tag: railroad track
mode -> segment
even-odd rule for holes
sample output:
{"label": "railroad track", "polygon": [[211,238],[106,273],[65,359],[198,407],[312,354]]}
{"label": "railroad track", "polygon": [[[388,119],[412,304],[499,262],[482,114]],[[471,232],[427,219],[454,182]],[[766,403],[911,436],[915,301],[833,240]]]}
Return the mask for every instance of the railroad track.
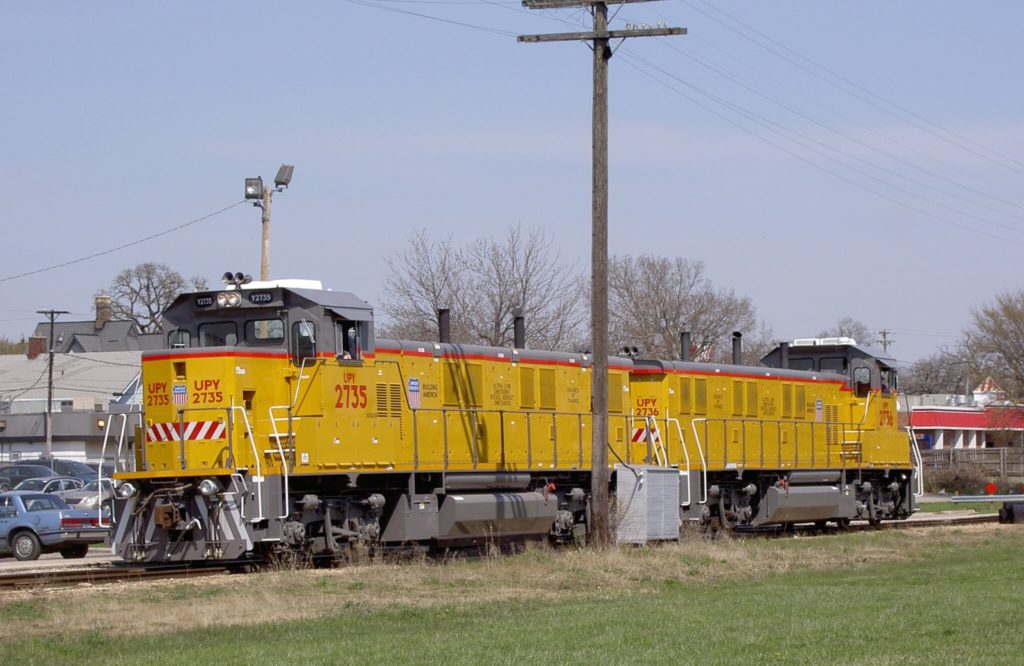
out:
{"label": "railroad track", "polygon": [[937,514],[933,515],[921,514],[915,514],[928,516],[910,520],[884,522],[876,527],[865,523],[851,524],[851,529],[865,530],[882,529],[907,529],[919,527],[927,527],[989,523],[997,523],[999,519],[998,514],[993,513],[971,515],[947,515]]}
{"label": "railroad track", "polygon": [[111,582],[133,582],[147,580],[199,578],[231,572],[227,566],[178,566],[142,567],[127,565],[107,564],[88,567],[26,571],[8,574],[0,574],[0,591],[24,589],[72,587]]}
{"label": "railroad track", "polygon": [[[146,580],[191,579],[241,571],[244,567],[217,564],[182,566],[161,565],[152,567],[108,563],[87,567],[27,571],[0,575],[0,592],[21,589],[62,588],[110,582],[134,582]],[[824,533],[944,527],[959,525],[998,523],[998,514],[971,515],[926,515],[910,520],[884,522],[876,527],[864,522],[856,522],[843,529],[831,525]],[[780,529],[767,529],[763,531],[737,533],[736,536],[759,534],[780,536],[787,533]],[[821,530],[808,526],[799,526],[797,534],[821,533]]]}

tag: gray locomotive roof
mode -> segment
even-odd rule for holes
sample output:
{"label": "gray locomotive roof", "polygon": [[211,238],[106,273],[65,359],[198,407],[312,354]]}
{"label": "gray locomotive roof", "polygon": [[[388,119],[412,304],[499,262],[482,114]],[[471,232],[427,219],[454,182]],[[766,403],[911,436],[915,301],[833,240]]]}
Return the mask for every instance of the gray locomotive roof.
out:
{"label": "gray locomotive roof", "polygon": [[[806,354],[822,355],[832,353],[846,355],[851,351],[855,352],[852,356],[864,358],[873,358],[890,367],[898,366],[900,362],[883,351],[876,348],[864,345],[811,345],[789,346],[789,358],[799,357]],[[776,347],[762,358],[762,362],[778,359],[781,355],[781,345]]]}
{"label": "gray locomotive roof", "polygon": [[806,379],[824,377],[834,378],[846,381],[846,377],[841,374],[818,371],[807,371],[756,366],[747,366],[726,364],[656,360],[643,359],[635,361],[635,366],[639,369],[655,369],[663,371],[676,371],[705,374],[715,374],[740,375],[755,377],[781,377],[799,379]]}
{"label": "gray locomotive roof", "polygon": [[[592,366],[592,356],[583,352],[570,352],[524,349],[516,349],[508,347],[497,347],[482,345],[387,339],[377,339],[376,348],[395,348],[403,350],[428,350],[435,351],[436,347],[440,347],[440,353],[451,356],[465,355],[470,356],[502,356],[511,360],[527,362],[546,362],[575,363],[583,367]],[[609,365],[616,367],[632,367],[633,363],[632,359],[621,357],[609,357]]]}
{"label": "gray locomotive roof", "polygon": [[372,312],[373,308],[370,304],[353,293],[341,291],[321,290],[302,288],[283,288],[283,290],[291,292],[314,303],[330,308],[344,308]]}
{"label": "gray locomotive roof", "polygon": [[350,320],[359,321],[372,320],[373,308],[369,303],[350,292],[284,287],[282,290],[293,294],[310,302],[328,309],[340,316]]}

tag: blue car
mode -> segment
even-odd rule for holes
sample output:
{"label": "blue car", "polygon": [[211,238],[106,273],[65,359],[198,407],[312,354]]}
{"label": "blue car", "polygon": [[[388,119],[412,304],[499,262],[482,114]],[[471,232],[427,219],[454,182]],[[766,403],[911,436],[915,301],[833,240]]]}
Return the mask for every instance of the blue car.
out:
{"label": "blue car", "polygon": [[90,544],[105,542],[110,528],[101,525],[98,512],[94,510],[71,509],[62,499],[52,495],[29,491],[13,491],[0,494],[0,555],[12,555],[19,560],[34,560],[44,553],[59,552],[65,559],[86,557]]}

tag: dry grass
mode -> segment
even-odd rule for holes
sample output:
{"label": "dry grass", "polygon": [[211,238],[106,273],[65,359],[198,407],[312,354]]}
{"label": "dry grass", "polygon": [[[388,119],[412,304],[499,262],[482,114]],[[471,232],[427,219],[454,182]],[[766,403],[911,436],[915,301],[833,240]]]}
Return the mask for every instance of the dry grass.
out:
{"label": "dry grass", "polygon": [[215,626],[246,625],[406,607],[457,607],[499,601],[592,599],[620,597],[626,591],[641,591],[673,581],[689,585],[736,579],[757,579],[788,572],[864,567],[876,563],[921,559],[938,550],[969,548],[998,536],[1023,540],[1019,527],[984,524],[944,530],[913,530],[783,539],[689,539],[681,543],[649,548],[621,547],[602,552],[534,547],[517,556],[446,562],[426,561],[385,562],[326,570],[273,571],[250,575],[205,577],[194,581],[159,581],[117,585],[105,584],[69,590],[43,590],[12,592],[0,596],[0,639],[97,632],[115,636],[164,633]]}

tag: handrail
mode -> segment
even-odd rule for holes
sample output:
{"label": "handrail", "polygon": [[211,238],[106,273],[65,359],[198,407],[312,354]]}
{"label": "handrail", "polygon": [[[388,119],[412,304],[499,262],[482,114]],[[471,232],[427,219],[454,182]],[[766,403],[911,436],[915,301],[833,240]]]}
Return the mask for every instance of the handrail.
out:
{"label": "handrail", "polygon": [[[141,425],[142,411],[128,411],[130,412],[112,413],[108,412],[101,449],[100,463],[97,475],[100,500],[97,507],[98,515],[98,524],[102,527],[111,527],[114,517],[114,504],[111,502],[111,526],[103,523],[102,508],[102,496],[103,464],[106,460],[106,450],[109,439],[114,417],[120,417],[121,421],[120,431],[114,464],[116,474],[118,465],[122,460],[122,452],[125,441],[125,432],[129,417],[138,413]],[[142,435],[143,439],[141,446],[145,445],[145,435],[143,431]]]}
{"label": "handrail", "polygon": [[[255,523],[264,520],[263,510],[262,487],[264,481],[261,470],[260,459],[258,451],[256,447],[256,437],[248,420],[245,410],[240,406],[232,404],[230,410],[236,410],[241,414],[253,453],[253,460],[256,467],[256,475],[253,477],[257,492],[258,516],[251,521]],[[244,517],[244,495],[243,493],[242,514]]]}
{"label": "handrail", "polygon": [[233,463],[235,458],[233,444],[231,436],[231,425],[230,420],[232,410],[236,408],[234,406],[222,407],[211,406],[209,407],[187,407],[178,409],[178,430],[177,434],[180,444],[180,451],[179,460],[181,465],[181,469],[187,469],[187,462],[185,454],[185,440],[184,413],[188,412],[211,411],[215,412],[224,411],[226,421],[225,426],[229,460]]}
{"label": "handrail", "polygon": [[[849,425],[860,429],[860,424],[852,422],[845,422],[813,421],[789,419],[767,420],[751,417],[705,417],[692,419],[691,426],[695,437],[699,444],[700,438],[697,428],[697,423],[703,423],[706,432],[709,423],[720,423],[726,426],[730,423],[735,422],[743,424],[751,423],[770,424],[781,426],[792,426],[794,435],[793,450],[794,455],[792,460],[795,464],[799,462],[799,426],[806,426],[810,428],[812,451],[814,451],[814,443],[815,427],[840,429],[844,433]],[[842,445],[846,443],[844,438],[840,443],[839,459],[843,470],[847,467],[846,455],[848,452],[842,450]],[[744,452],[740,461],[743,467],[747,466],[748,457],[744,445]],[[778,444],[779,465],[782,465],[782,449],[781,440]],[[826,457],[827,465],[832,466],[832,459],[831,446]],[[763,458],[763,450],[766,444],[763,436],[760,440],[761,457]],[[858,448],[857,456],[861,454],[863,443],[858,440],[855,444]],[[744,427],[744,442],[746,438],[746,432]],[[728,458],[726,447],[725,458]],[[826,429],[826,437],[829,435]]]}
{"label": "handrail", "polygon": [[298,402],[299,389],[302,384],[303,374],[307,367],[307,361],[311,361],[313,362],[309,367],[315,367],[319,365],[319,359],[308,357],[303,359],[299,369],[298,380],[296,384],[295,392],[290,405],[289,404],[289,409],[294,409]]}
{"label": "handrail", "polygon": [[915,497],[920,497],[925,494],[924,483],[924,462],[912,423],[912,412],[909,402],[909,397],[904,392],[903,396],[908,422],[906,429],[910,439],[911,451],[917,465],[918,472],[916,482]]}
{"label": "handrail", "polygon": [[288,437],[294,437],[290,424],[292,420],[291,411],[292,407],[280,405],[278,406],[270,406],[268,409],[272,431],[272,435],[275,440],[277,447],[277,451],[281,460],[284,498],[284,503],[283,507],[284,513],[277,518],[281,519],[288,518],[289,476],[287,462],[281,443],[281,437],[277,427],[277,418],[273,413],[275,409],[288,409],[288,414],[289,428]]}
{"label": "handrail", "polygon": [[922,455],[914,431],[913,426],[908,425],[906,428],[910,441],[911,451],[914,458],[917,471],[915,482],[916,487],[914,493],[914,497],[920,497],[925,494],[924,485],[924,464]]}
{"label": "handrail", "polygon": [[[102,482],[103,478],[103,463],[105,460],[105,451],[112,423],[112,415],[108,414],[108,416],[104,431],[104,435],[101,450],[100,462],[97,473],[98,483],[98,496],[99,500],[97,504],[98,520],[99,527],[111,527],[113,522],[113,502],[111,502],[111,525],[104,524],[102,510],[103,500],[103,486]],[[116,471],[116,460],[115,462],[115,473]],[[111,485],[113,491],[113,483]]]}
{"label": "handrail", "polygon": [[655,457],[656,464],[663,467],[668,465],[668,455],[663,441],[657,426],[656,417],[644,417],[645,421],[645,425],[649,445]]}
{"label": "handrail", "polygon": [[[698,504],[705,504],[707,501],[707,467],[699,438],[696,438],[696,443],[701,462],[701,474],[702,478],[701,491],[699,495]],[[686,462],[686,469],[688,477],[691,470],[691,463],[680,421],[678,419],[666,417],[667,424],[671,423],[675,425],[679,435],[681,448]],[[687,480],[687,502],[681,506],[689,506],[692,502],[690,492],[689,477]]]}
{"label": "handrail", "polygon": [[[476,457],[478,443],[474,436],[479,436],[479,421],[482,415],[493,415],[501,419],[504,425],[506,415],[519,415],[525,418],[527,432],[526,437],[526,465],[532,469],[534,452],[531,417],[542,417],[551,419],[554,426],[556,417],[576,417],[576,430],[581,433],[587,428],[583,420],[590,413],[564,411],[533,409],[491,409],[448,407],[421,407],[412,413],[412,426],[413,430],[415,466],[419,466],[419,424],[421,415],[439,414],[441,426],[444,430],[442,437],[444,464],[443,468],[447,470],[449,465],[448,416],[452,414],[464,414],[473,419],[471,437],[469,442],[471,459]],[[553,429],[552,462],[557,468],[558,427]],[[630,424],[631,414],[609,414],[609,421],[620,418],[625,420],[626,425]],[[575,457],[582,466],[581,452]],[[505,438],[504,427],[500,429],[500,437]],[[627,435],[627,443],[631,440]]]}

